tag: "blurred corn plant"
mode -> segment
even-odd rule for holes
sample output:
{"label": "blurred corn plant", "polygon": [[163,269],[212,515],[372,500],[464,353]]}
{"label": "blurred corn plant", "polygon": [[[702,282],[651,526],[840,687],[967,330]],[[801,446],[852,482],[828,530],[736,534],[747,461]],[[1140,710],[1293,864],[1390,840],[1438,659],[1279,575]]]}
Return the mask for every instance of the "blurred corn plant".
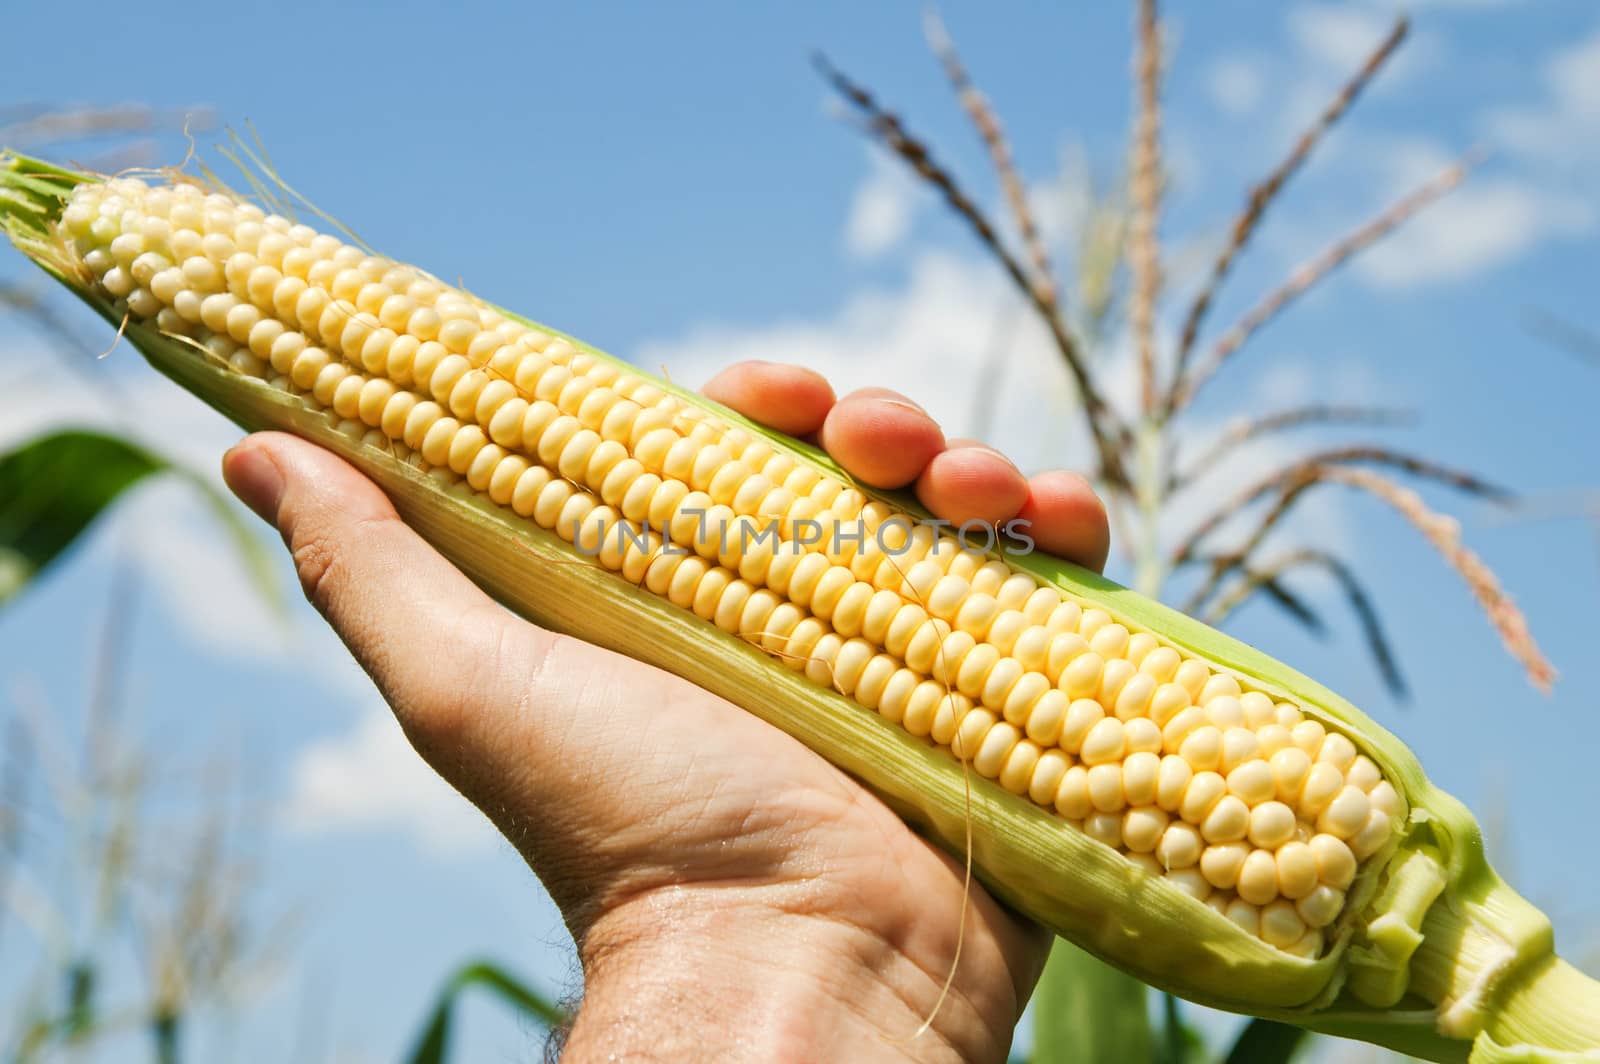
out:
{"label": "blurred corn plant", "polygon": [[[1075,395],[1077,411],[1092,452],[1090,466],[1140,590],[1216,625],[1257,600],[1277,607],[1288,621],[1320,635],[1326,626],[1320,608],[1300,588],[1304,574],[1321,573],[1344,596],[1385,685],[1403,696],[1404,679],[1382,625],[1379,608],[1352,561],[1312,541],[1296,541],[1289,520],[1308,496],[1340,487],[1379,502],[1415,529],[1458,574],[1534,687],[1546,690],[1555,676],[1513,602],[1481,559],[1462,544],[1458,523],[1429,506],[1407,480],[1504,507],[1512,495],[1481,477],[1365,438],[1303,454],[1240,486],[1230,462],[1250,445],[1300,429],[1380,428],[1410,421],[1410,414],[1376,406],[1317,404],[1240,414],[1217,432],[1195,415],[1197,400],[1257,336],[1317,285],[1463,181],[1476,160],[1471,152],[1292,270],[1236,319],[1218,329],[1211,320],[1217,297],[1284,189],[1405,42],[1409,22],[1399,19],[1264,179],[1250,187],[1224,238],[1208,252],[1193,293],[1176,308],[1167,306],[1175,258],[1161,244],[1166,174],[1162,149],[1164,38],[1156,0],[1135,0],[1131,143],[1123,178],[1105,188],[1088,187],[1075,247],[1053,248],[1044,232],[998,115],[972,78],[936,13],[926,19],[926,40],[992,163],[1001,214],[988,208],[874,92],[819,54],[815,63],[848,119],[932,187],[1008,277],[1022,302],[1046,329]],[[1170,1064],[1211,1058],[1173,998],[1164,999],[1160,1022],[1152,1026],[1143,985],[1059,942],[1035,997],[1034,1059],[1038,1064],[1083,1060],[1151,1060]],[[1258,1020],[1247,1025],[1227,1060],[1284,1061],[1304,1047],[1303,1032]],[[1120,352],[1131,360],[1138,393],[1130,403],[1113,403],[1111,381]],[[991,425],[997,388],[978,394],[977,424]],[[1195,497],[1224,500],[1175,530]],[[1001,368],[1002,346],[988,356],[991,370]],[[1070,282],[1063,282],[1058,259],[1068,262]],[[1157,321],[1172,321],[1171,340]]]}
{"label": "blurred corn plant", "polygon": [[258,842],[237,785],[238,774],[225,762],[189,769],[144,750],[123,723],[127,642],[138,588],[132,568],[122,567],[114,578],[105,617],[92,650],[87,705],[78,727],[23,687],[13,692],[3,719],[7,746],[0,779],[0,958],[5,961],[13,997],[0,1013],[0,1054],[16,1063],[81,1057],[93,1048],[110,1046],[120,1060],[142,1040],[152,1060],[167,1064],[183,1060],[184,1032],[216,1009],[226,1009],[250,997],[273,974],[293,939],[285,920],[262,923],[256,901]]}
{"label": "blurred corn plant", "polygon": [[[258,841],[241,804],[234,773],[224,763],[192,771],[136,741],[123,720],[127,642],[138,593],[134,567],[120,559],[108,590],[106,616],[92,648],[86,709],[77,724],[20,684],[0,706],[0,954],[8,997],[0,1007],[0,1057],[18,1062],[81,1057],[100,1047],[122,1059],[140,1041],[160,1064],[181,1060],[187,1028],[250,995],[274,970],[292,939],[281,925],[257,926]],[[212,485],[118,432],[53,428],[0,454],[0,607],[22,594],[36,577],[65,555],[125,493],[155,476],[179,477],[209,503],[269,601],[277,600],[264,549],[231,504]],[[146,164],[156,156],[152,133],[204,123],[204,119],[132,106],[105,110],[0,109],[0,141],[113,143],[88,164],[106,170]],[[56,369],[77,374],[89,371],[95,351],[38,289],[0,277],[0,313],[39,334],[61,358]],[[96,392],[115,393],[115,377],[95,374]],[[121,406],[111,399],[106,410],[113,423]]]}

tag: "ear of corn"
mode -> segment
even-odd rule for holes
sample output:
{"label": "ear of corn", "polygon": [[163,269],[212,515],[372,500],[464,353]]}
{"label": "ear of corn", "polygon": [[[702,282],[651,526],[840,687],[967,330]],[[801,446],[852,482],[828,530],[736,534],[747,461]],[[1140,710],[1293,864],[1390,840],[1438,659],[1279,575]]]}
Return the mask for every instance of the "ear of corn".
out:
{"label": "ear of corn", "polygon": [[355,463],[384,488],[404,518],[483,586],[526,617],[674,671],[781,727],[869,785],[910,821],[959,852],[971,812],[974,867],[986,886],[1023,912],[1155,985],[1208,1005],[1285,1020],[1443,1060],[1583,1059],[1600,1056],[1600,990],[1553,955],[1548,921],[1494,876],[1469,813],[1429,783],[1406,747],[1327,689],[1208,627],[1061,560],[1004,548],[976,552],[929,528],[909,499],[861,488],[821,453],[422,274],[189,182],[104,181],[15,156],[0,159],[0,221],[15,244],[118,326],[154,366],[248,429],[279,428],[319,442]]}

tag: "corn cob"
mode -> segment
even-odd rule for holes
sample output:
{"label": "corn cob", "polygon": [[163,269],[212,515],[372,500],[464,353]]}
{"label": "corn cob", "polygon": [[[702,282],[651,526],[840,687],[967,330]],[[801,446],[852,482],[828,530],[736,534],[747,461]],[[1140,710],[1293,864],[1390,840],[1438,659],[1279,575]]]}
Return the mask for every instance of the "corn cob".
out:
{"label": "corn cob", "polygon": [[1471,816],[1426,781],[1406,748],[1336,696],[1248,648],[1073,566],[990,539],[982,551],[935,527],[907,500],[859,487],[821,454],[411,269],[189,181],[100,180],[13,156],[0,171],[0,217],[13,241],[119,326],[154,365],[249,428],[282,427],[326,444],[374,476],[413,524],[488,589],[531,618],[673,669],[786,729],[859,777],[948,846],[964,840],[964,771],[979,776],[972,805],[975,868],[987,886],[1026,913],[1148,981],[1198,1001],[1378,1042],[1437,1059],[1600,1056],[1600,1016],[1574,1020],[1600,991],[1552,955],[1548,922],[1488,870]]}

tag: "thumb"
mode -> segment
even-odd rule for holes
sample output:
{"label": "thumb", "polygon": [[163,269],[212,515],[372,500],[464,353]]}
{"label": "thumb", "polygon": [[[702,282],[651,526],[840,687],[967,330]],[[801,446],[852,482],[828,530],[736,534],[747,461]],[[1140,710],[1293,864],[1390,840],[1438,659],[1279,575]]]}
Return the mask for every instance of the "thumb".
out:
{"label": "thumb", "polygon": [[[786,780],[795,793],[856,795],[841,776],[787,735],[677,677],[594,646],[527,624],[501,608],[403,522],[380,489],[348,463],[315,445],[282,433],[249,436],[224,456],[224,479],[248,506],[277,526],[292,553],[304,590],[381,689],[414,746],[440,774],[484,811],[523,853],[564,911],[582,927],[606,898],[672,879],[688,866],[737,869],[781,864],[792,845],[794,808],[772,800],[773,786]],[[768,765],[767,774],[749,773],[751,763]],[[729,852],[732,838],[741,838],[745,848]]]}
{"label": "thumb", "polygon": [[[450,751],[468,757],[493,722],[484,718],[527,697],[527,689],[511,678],[536,672],[555,637],[542,629],[515,620],[405,524],[381,490],[348,463],[318,446],[282,433],[262,433],[247,437],[223,456],[224,481],[245,504],[278,529],[291,553],[304,591],[380,689],[414,744],[431,761]],[[460,786],[447,764],[435,766]]]}

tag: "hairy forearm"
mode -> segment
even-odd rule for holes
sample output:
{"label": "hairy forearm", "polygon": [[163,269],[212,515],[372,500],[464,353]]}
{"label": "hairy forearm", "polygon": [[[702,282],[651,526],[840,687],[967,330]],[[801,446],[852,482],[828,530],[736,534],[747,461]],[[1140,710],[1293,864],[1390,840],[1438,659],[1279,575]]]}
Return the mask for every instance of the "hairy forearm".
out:
{"label": "hairy forearm", "polygon": [[830,919],[720,905],[698,906],[688,899],[653,900],[600,921],[584,940],[585,998],[567,1039],[563,1059],[578,1064],[592,1060],[861,1061],[886,1060],[1004,1060],[1010,1031],[991,1031],[958,995],[943,1001],[932,1028],[917,1034],[939,1000],[941,977],[918,970],[884,943]]}

